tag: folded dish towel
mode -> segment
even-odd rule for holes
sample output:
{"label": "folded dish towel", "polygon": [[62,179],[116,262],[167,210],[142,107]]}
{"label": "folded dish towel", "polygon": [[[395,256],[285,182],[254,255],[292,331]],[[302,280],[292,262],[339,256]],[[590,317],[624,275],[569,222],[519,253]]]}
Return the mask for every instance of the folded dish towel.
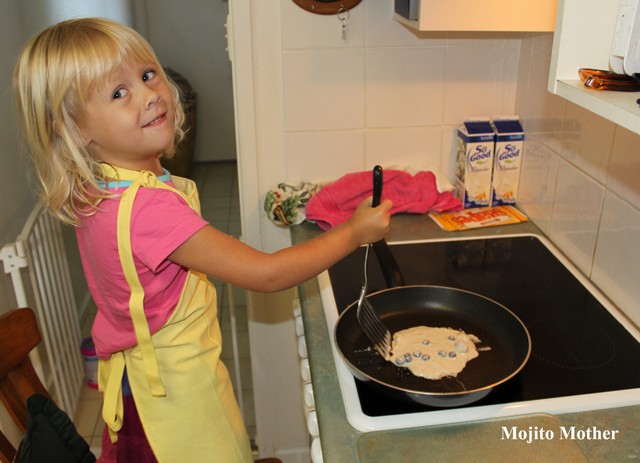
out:
{"label": "folded dish towel", "polygon": [[309,182],[299,182],[294,184],[282,182],[275,188],[270,190],[265,197],[264,209],[269,219],[276,225],[284,228],[301,223],[305,220],[305,206],[309,199],[321,188],[317,185]]}
{"label": "folded dish towel", "polygon": [[[431,211],[440,212],[462,210],[462,203],[448,191],[440,193],[437,188],[435,175],[428,171],[421,171],[414,175],[398,170],[384,170],[382,199],[390,199],[393,203],[391,214],[397,214],[402,212],[424,214]],[[334,182],[327,185],[311,198],[306,206],[306,218],[317,223],[323,230],[327,230],[349,219],[356,208],[364,199],[372,194],[372,171],[367,171],[347,174]]]}

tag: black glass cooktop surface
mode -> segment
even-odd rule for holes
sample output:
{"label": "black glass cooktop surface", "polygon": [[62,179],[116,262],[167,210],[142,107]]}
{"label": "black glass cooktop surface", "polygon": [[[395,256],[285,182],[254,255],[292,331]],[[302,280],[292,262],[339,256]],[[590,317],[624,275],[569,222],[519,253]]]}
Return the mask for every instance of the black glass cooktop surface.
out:
{"label": "black glass cooktop surface", "polygon": [[[485,398],[468,406],[507,403],[640,388],[640,344],[572,272],[535,236],[517,236],[513,237],[463,240],[440,242],[401,243],[390,245],[407,285],[429,285],[453,287],[472,291],[492,299],[514,312],[526,326],[531,337],[532,351],[528,362],[518,375],[496,388]],[[337,307],[340,312],[357,299],[362,282],[364,251],[362,247],[332,267],[329,274]],[[378,416],[429,411],[430,407],[392,399],[355,379],[363,413],[370,416]],[[369,293],[384,289],[386,285],[375,255],[372,251],[369,257]]]}

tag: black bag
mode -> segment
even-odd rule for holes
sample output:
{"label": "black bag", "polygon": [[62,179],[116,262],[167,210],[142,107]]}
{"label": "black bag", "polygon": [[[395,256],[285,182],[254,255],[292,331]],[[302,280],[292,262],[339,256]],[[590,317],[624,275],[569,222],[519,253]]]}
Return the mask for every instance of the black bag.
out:
{"label": "black bag", "polygon": [[67,415],[54,404],[50,399],[38,394],[34,394],[27,399],[27,405],[28,421],[26,434],[19,447],[16,463],[96,463],[96,457],[90,452],[89,445],[77,432],[75,427]]}

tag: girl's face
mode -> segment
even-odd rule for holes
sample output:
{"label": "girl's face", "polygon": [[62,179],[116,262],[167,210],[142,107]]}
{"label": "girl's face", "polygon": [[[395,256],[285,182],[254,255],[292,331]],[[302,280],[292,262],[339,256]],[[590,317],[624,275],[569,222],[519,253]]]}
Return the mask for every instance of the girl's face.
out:
{"label": "girl's face", "polygon": [[160,73],[156,63],[130,62],[110,74],[102,85],[92,91],[79,124],[85,144],[97,159],[120,167],[136,170],[150,170],[160,174],[159,154],[171,146],[174,141],[174,108],[173,99],[169,85]]}

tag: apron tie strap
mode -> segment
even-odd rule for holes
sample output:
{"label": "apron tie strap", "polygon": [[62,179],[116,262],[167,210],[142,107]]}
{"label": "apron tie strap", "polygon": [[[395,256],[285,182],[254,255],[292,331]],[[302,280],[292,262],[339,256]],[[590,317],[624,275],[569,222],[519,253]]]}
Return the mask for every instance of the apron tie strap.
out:
{"label": "apron tie strap", "polygon": [[117,432],[122,428],[124,411],[122,393],[122,382],[125,366],[125,357],[123,352],[117,352],[112,354],[109,360],[99,362],[99,368],[100,388],[103,393],[102,417],[108,428],[110,440],[114,444],[117,440]]}
{"label": "apron tie strap", "polygon": [[143,171],[127,190],[122,193],[120,206],[118,211],[117,226],[118,251],[125,278],[131,289],[129,304],[131,316],[135,333],[142,356],[145,374],[152,395],[158,397],[167,396],[161,380],[158,361],[151,339],[151,335],[147,319],[144,312],[144,290],[138,276],[133,259],[130,224],[133,205],[137,192],[141,186],[163,184],[163,182],[157,182],[157,177],[149,171]]}

